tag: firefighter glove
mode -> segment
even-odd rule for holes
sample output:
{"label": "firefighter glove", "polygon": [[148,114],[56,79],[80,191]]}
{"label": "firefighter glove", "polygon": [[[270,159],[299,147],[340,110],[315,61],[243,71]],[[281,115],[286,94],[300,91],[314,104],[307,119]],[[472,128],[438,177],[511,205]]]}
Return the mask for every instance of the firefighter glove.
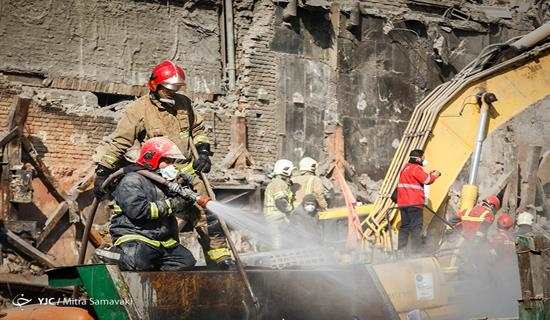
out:
{"label": "firefighter glove", "polygon": [[180,196],[170,197],[163,200],[156,201],[155,204],[158,209],[158,215],[161,216],[172,216],[172,215],[184,212],[192,203],[192,202],[185,198]]}
{"label": "firefighter glove", "polygon": [[230,257],[227,257],[219,261],[217,261],[217,265],[223,270],[235,270],[236,268],[236,264],[234,260]]}
{"label": "firefighter glove", "polygon": [[96,197],[100,198],[106,194],[106,191],[101,188],[102,185],[110,174],[114,171],[110,169],[98,164],[95,171],[94,189],[94,193]]}
{"label": "firefighter glove", "polygon": [[198,158],[193,162],[193,168],[197,171],[201,172],[206,173],[210,172],[211,166],[211,161],[209,157],[213,155],[213,154],[210,150],[210,144],[204,143],[203,143],[196,145],[196,146],[198,154]]}
{"label": "firefighter glove", "polygon": [[287,199],[283,198],[279,198],[275,200],[275,205],[278,210],[286,214],[290,213],[292,210],[292,208]]}

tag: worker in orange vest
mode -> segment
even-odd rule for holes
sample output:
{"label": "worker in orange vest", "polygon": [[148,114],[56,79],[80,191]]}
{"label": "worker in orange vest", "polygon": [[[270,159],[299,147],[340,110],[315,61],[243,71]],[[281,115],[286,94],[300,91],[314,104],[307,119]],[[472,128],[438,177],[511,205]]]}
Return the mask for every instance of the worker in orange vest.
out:
{"label": "worker in orange vest", "polygon": [[464,238],[468,240],[481,240],[486,239],[486,233],[491,224],[494,222],[496,212],[500,207],[500,199],[495,195],[490,195],[482,201],[482,203],[477,205],[470,209],[459,211],[455,220],[459,221],[458,226],[462,231]]}

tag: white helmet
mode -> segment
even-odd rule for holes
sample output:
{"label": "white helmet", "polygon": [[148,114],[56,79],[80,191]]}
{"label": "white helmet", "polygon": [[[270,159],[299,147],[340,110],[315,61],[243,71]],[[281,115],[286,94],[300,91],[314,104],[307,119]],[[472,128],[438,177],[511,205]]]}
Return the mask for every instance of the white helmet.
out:
{"label": "white helmet", "polygon": [[534,221],[534,216],[530,212],[524,211],[517,216],[516,222],[518,226],[521,225],[532,225]]}
{"label": "white helmet", "polygon": [[277,161],[276,162],[274,166],[273,173],[275,175],[283,175],[289,177],[291,177],[292,172],[295,168],[293,164],[290,160],[285,159],[281,159]]}
{"label": "white helmet", "polygon": [[309,157],[305,157],[301,159],[299,163],[299,170],[302,172],[310,172],[315,173],[318,165],[317,161]]}

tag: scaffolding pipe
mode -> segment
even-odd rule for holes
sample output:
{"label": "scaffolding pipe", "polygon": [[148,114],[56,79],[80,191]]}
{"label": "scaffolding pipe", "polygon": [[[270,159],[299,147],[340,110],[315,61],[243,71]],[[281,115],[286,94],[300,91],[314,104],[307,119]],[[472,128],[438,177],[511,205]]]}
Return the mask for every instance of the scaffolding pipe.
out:
{"label": "scaffolding pipe", "polygon": [[481,104],[479,124],[475,147],[469,174],[468,185],[475,185],[476,180],[478,172],[481,155],[482,146],[486,136],[488,122],[489,110],[490,104],[496,100],[495,94],[489,93],[483,93],[480,100]]}
{"label": "scaffolding pipe", "polygon": [[224,0],[225,25],[226,37],[227,63],[228,85],[229,91],[233,91],[235,88],[236,80],[235,57],[234,27],[233,26],[233,9],[232,0]]}

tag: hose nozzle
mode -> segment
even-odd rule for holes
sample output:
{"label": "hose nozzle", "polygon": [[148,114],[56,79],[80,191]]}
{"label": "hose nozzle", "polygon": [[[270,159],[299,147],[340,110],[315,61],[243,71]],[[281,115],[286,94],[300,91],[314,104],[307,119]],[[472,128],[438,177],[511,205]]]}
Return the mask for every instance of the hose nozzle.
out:
{"label": "hose nozzle", "polygon": [[203,195],[198,195],[195,199],[196,202],[200,207],[205,208],[207,204],[211,199],[207,196]]}

